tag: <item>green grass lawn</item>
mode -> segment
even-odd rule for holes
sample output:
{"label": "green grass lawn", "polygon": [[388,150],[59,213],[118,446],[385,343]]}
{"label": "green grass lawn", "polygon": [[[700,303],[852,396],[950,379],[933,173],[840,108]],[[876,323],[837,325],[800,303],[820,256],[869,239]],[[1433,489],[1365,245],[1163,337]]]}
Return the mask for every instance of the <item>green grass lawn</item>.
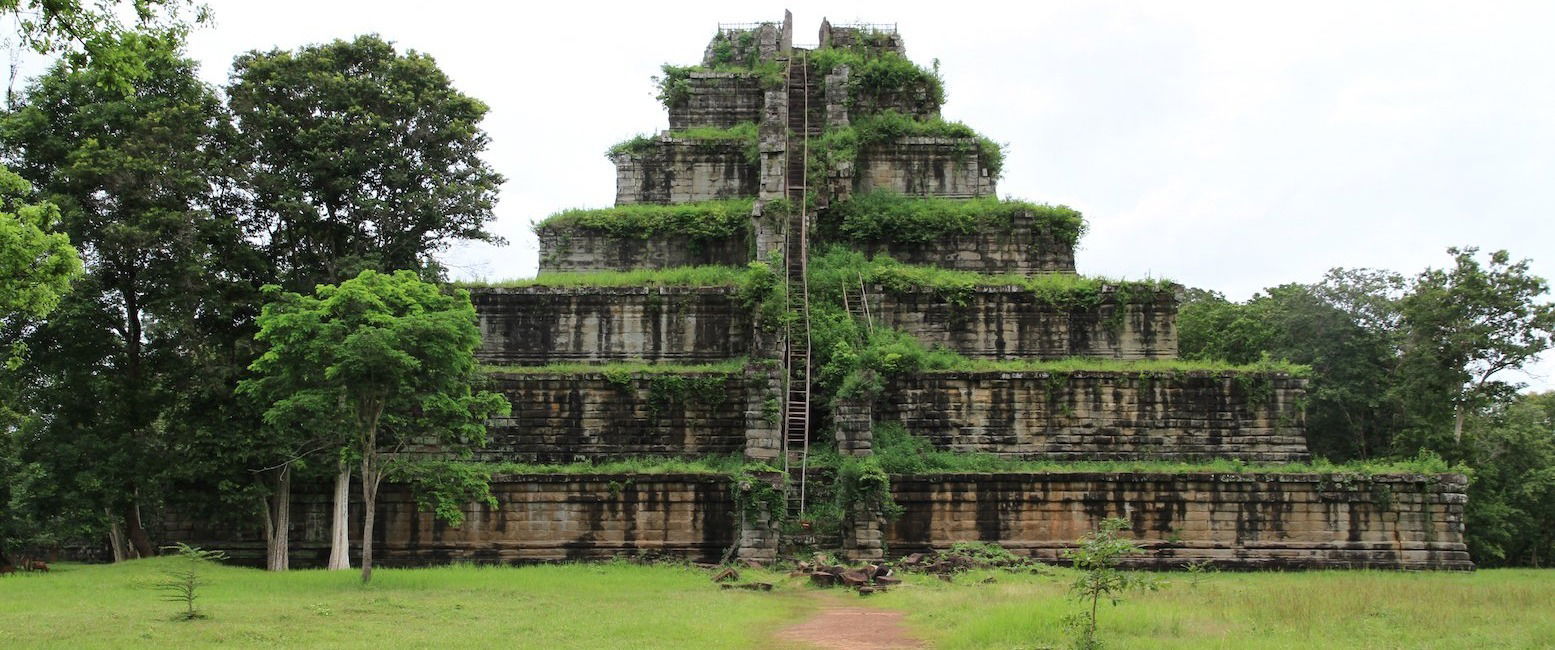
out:
{"label": "green grass lawn", "polygon": [[[804,620],[831,602],[905,611],[913,632],[938,648],[1066,648],[1068,633],[1061,620],[1080,609],[1065,593],[1072,572],[1028,576],[986,570],[958,576],[952,584],[917,575],[891,593],[861,598],[834,589],[822,599],[801,580],[776,572],[746,572],[746,576],[778,583],[774,593],[719,590],[705,571],[669,566],[586,564],[501,568],[458,567],[377,571],[372,586],[360,586],[356,572],[296,571],[280,574],[230,567],[212,567],[200,603],[210,618],[187,623],[172,620],[181,605],[163,601],[151,586],[174,560],[165,558],[106,566],[61,565],[52,574],[0,577],[0,647],[298,647],[772,648],[771,636],[783,626]],[[1194,587],[1187,573],[1161,574],[1170,584],[1159,592],[1131,594],[1121,605],[1101,609],[1101,636],[1109,648],[1555,648],[1555,571],[1497,570],[1469,573],[1310,572],[1213,574]]]}
{"label": "green grass lawn", "polygon": [[721,648],[758,646],[785,622],[800,619],[816,605],[795,590],[785,594],[721,591],[704,570],[610,564],[377,570],[371,586],[361,586],[357,571],[330,572],[315,570],[269,573],[254,569],[213,566],[198,604],[210,617],[185,623],[171,619],[183,605],[166,601],[151,587],[175,558],[159,558],[104,566],[62,565],[48,575],[22,575],[0,578],[0,647],[192,647],[196,646],[413,648],[422,647],[628,648]]}
{"label": "green grass lawn", "polygon": [[[1472,573],[1411,573],[1368,571],[1209,574],[1196,587],[1187,573],[1157,574],[1169,583],[1159,591],[1131,593],[1116,607],[1104,602],[1098,614],[1100,639],[1110,648],[1555,648],[1555,570],[1489,570]],[[938,648],[1064,648],[1071,636],[1063,621],[1082,607],[1066,593],[1076,573],[1060,569],[1051,576],[1016,575],[994,571],[980,571],[958,576],[952,584],[916,578],[908,588],[869,598],[870,605],[906,611],[916,633]]]}

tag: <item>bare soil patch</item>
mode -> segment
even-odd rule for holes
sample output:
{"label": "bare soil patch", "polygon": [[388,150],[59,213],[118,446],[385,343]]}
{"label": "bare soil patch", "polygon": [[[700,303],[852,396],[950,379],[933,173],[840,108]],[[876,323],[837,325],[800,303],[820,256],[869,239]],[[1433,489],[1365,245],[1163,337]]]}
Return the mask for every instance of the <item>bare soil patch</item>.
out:
{"label": "bare soil patch", "polygon": [[926,644],[910,635],[900,612],[855,607],[827,606],[808,621],[780,630],[776,638],[783,643],[835,650],[881,650],[927,648]]}

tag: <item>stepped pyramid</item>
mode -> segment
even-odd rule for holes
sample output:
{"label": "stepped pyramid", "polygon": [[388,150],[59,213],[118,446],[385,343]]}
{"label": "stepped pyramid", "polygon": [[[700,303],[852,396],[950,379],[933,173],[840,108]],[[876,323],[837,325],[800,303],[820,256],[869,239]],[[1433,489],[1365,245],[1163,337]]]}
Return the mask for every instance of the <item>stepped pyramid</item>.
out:
{"label": "stepped pyramid", "polygon": [[[485,342],[479,353],[513,406],[511,416],[494,421],[480,460],[541,463],[733,455],[767,466],[757,479],[784,495],[786,503],[751,508],[749,487],[716,475],[667,473],[517,474],[497,477],[498,508],[471,505],[465,526],[448,528],[415,511],[408,497],[385,499],[386,563],[452,558],[515,562],[661,552],[709,561],[734,556],[760,560],[806,546],[835,547],[851,557],[874,558],[980,540],[1048,560],[1107,517],[1124,517],[1149,552],[1139,563],[1165,568],[1200,560],[1236,566],[1471,568],[1461,534],[1465,479],[1457,475],[1360,475],[1282,472],[1108,472],[1051,470],[995,473],[897,473],[888,488],[899,513],[859,504],[829,537],[803,527],[837,479],[814,468],[818,457],[868,458],[877,448],[877,431],[903,432],[938,449],[1008,459],[1068,461],[1241,461],[1265,465],[1309,461],[1301,411],[1306,379],[1276,370],[1175,366],[1177,286],[1162,282],[1109,282],[1076,276],[1073,250],[1084,224],[1073,210],[996,198],[1002,150],[964,125],[942,122],[939,76],[908,62],[903,38],[892,25],[822,25],[816,47],[794,46],[792,19],[719,27],[699,66],[667,67],[660,83],[670,130],[624,142],[609,153],[617,171],[616,208],[562,212],[539,225],[540,271],[535,282],[472,288]],[[958,361],[892,369],[910,355],[841,363],[889,336]]]}

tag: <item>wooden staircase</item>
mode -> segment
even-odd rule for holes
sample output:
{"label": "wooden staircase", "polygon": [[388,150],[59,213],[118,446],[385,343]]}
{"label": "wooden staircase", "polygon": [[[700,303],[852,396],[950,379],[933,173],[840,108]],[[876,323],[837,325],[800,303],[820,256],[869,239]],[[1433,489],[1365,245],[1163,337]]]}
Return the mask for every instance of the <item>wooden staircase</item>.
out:
{"label": "wooden staircase", "polygon": [[809,138],[820,134],[820,120],[811,120],[811,77],[806,52],[796,49],[787,67],[788,131],[786,150],[786,195],[792,206],[785,241],[784,252],[789,312],[798,315],[787,327],[785,334],[785,374],[786,396],[783,409],[783,444],[784,468],[789,477],[788,499],[790,515],[802,515],[806,509],[806,476],[810,440],[811,354],[809,299],[807,278],[809,193],[806,164]]}
{"label": "wooden staircase", "polygon": [[867,337],[873,330],[872,316],[869,307],[866,288],[861,274],[856,274],[856,284],[852,283],[846,284],[843,289],[843,301],[845,310],[849,313],[853,321],[864,328],[859,333]]}

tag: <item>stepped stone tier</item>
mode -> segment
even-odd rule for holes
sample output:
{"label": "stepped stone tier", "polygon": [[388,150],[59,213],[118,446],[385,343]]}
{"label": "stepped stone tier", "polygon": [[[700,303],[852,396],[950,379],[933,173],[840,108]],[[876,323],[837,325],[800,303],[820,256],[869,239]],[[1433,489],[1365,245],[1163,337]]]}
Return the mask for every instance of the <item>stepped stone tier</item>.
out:
{"label": "stepped stone tier", "polygon": [[598,363],[633,360],[690,363],[725,360],[747,354],[753,327],[749,310],[740,305],[732,287],[599,287],[567,288],[531,287],[519,289],[476,289],[471,297],[479,313],[483,342],[478,355],[484,363],[534,365],[568,362]]}
{"label": "stepped stone tier", "polygon": [[1340,568],[1469,569],[1473,566],[1462,542],[1466,480],[1461,476],[1392,475],[1365,478],[1311,474],[1151,474],[1067,473],[998,475],[976,474],[900,477],[893,482],[893,495],[906,514],[889,525],[885,538],[893,553],[942,548],[946,539],[994,542],[1019,553],[1056,561],[1071,541],[1092,531],[1098,518],[1113,516],[1125,518],[1148,553],[1130,560],[1135,565],[1181,567],[1185,562],[1210,561],[1227,568]]}
{"label": "stepped stone tier", "polygon": [[580,460],[611,460],[652,456],[673,457],[745,453],[746,442],[746,376],[742,371],[675,374],[674,381],[696,378],[699,390],[670,392],[658,383],[664,379],[648,373],[616,378],[600,373],[494,373],[495,387],[507,395],[514,408],[510,415],[492,420],[488,429],[490,443],[476,454],[479,459],[492,461],[569,462]]}
{"label": "stepped stone tier", "polygon": [[963,300],[951,300],[933,291],[881,291],[875,310],[881,325],[903,330],[928,343],[945,347],[975,359],[1059,359],[1069,357],[1086,357],[1116,359],[1175,359],[1178,343],[1175,332],[1176,298],[1172,292],[1133,296],[1103,289],[1101,301],[1093,305],[1056,305],[1020,287],[979,287]]}
{"label": "stepped stone tier", "polygon": [[1304,393],[1302,380],[1281,376],[1249,378],[1229,373],[1193,372],[1165,379],[1118,372],[1085,372],[1063,377],[1047,372],[928,372],[894,379],[872,410],[883,420],[898,422],[946,449],[1037,459],[1084,460],[1203,460],[1227,458],[1259,462],[1297,462],[1309,460],[1299,403]]}
{"label": "stepped stone tier", "polygon": [[[495,508],[472,503],[462,526],[438,524],[401,487],[386,490],[379,511],[382,562],[557,560],[655,552],[708,561],[730,556],[767,560],[801,540],[784,534],[784,513],[749,501],[762,485],[783,489],[795,510],[805,509],[796,486],[825,494],[827,476],[803,470],[809,449],[827,447],[860,458],[876,452],[876,428],[898,428],[940,450],[1044,461],[1240,461],[1282,463],[1309,459],[1301,411],[1307,380],[1281,372],[1152,370],[1177,357],[1177,287],[1164,283],[1087,284],[1085,299],[1058,299],[1029,287],[1074,279],[1077,221],[1062,227],[1035,207],[995,200],[998,153],[966,128],[939,122],[939,78],[924,72],[903,83],[882,85],[871,65],[907,66],[905,42],[893,26],[821,25],[818,51],[794,46],[792,20],[720,27],[698,68],[665,70],[670,131],[616,149],[617,205],[666,204],[688,208],[710,199],[743,199],[752,207],[736,228],[608,228],[578,218],[541,223],[539,276],[534,283],[471,289],[484,341],[478,352],[513,411],[493,421],[481,461],[536,462],[691,459],[726,453],[788,469],[744,478],[697,474],[506,474],[494,479]],[[1471,568],[1463,541],[1464,477],[1247,472],[1081,472],[893,475],[888,492],[904,513],[891,521],[860,505],[840,524],[842,554],[868,559],[983,540],[1049,560],[1108,517],[1124,517],[1149,551],[1136,562],[1165,569],[1200,560],[1231,567],[1316,567]],[[834,397],[809,374],[808,300],[837,300],[810,292],[810,265],[828,244],[896,258],[897,263],[979,274],[956,290],[863,280],[843,291],[844,317],[861,331],[890,329],[970,358],[963,369],[889,372],[877,392]],[[729,278],[752,262],[769,262],[785,288],[776,320],[746,286],[600,286],[562,272],[651,271],[693,264],[726,265]],[[884,190],[927,210],[1008,207],[998,218],[964,219],[939,230],[904,233],[901,220],[873,230],[846,227],[845,211]],[[316,495],[302,496],[295,522],[300,560],[322,554],[327,505]],[[850,156],[808,149],[856,125],[890,118],[898,135],[871,136]],[[1062,367],[1030,364],[1064,358]]]}

